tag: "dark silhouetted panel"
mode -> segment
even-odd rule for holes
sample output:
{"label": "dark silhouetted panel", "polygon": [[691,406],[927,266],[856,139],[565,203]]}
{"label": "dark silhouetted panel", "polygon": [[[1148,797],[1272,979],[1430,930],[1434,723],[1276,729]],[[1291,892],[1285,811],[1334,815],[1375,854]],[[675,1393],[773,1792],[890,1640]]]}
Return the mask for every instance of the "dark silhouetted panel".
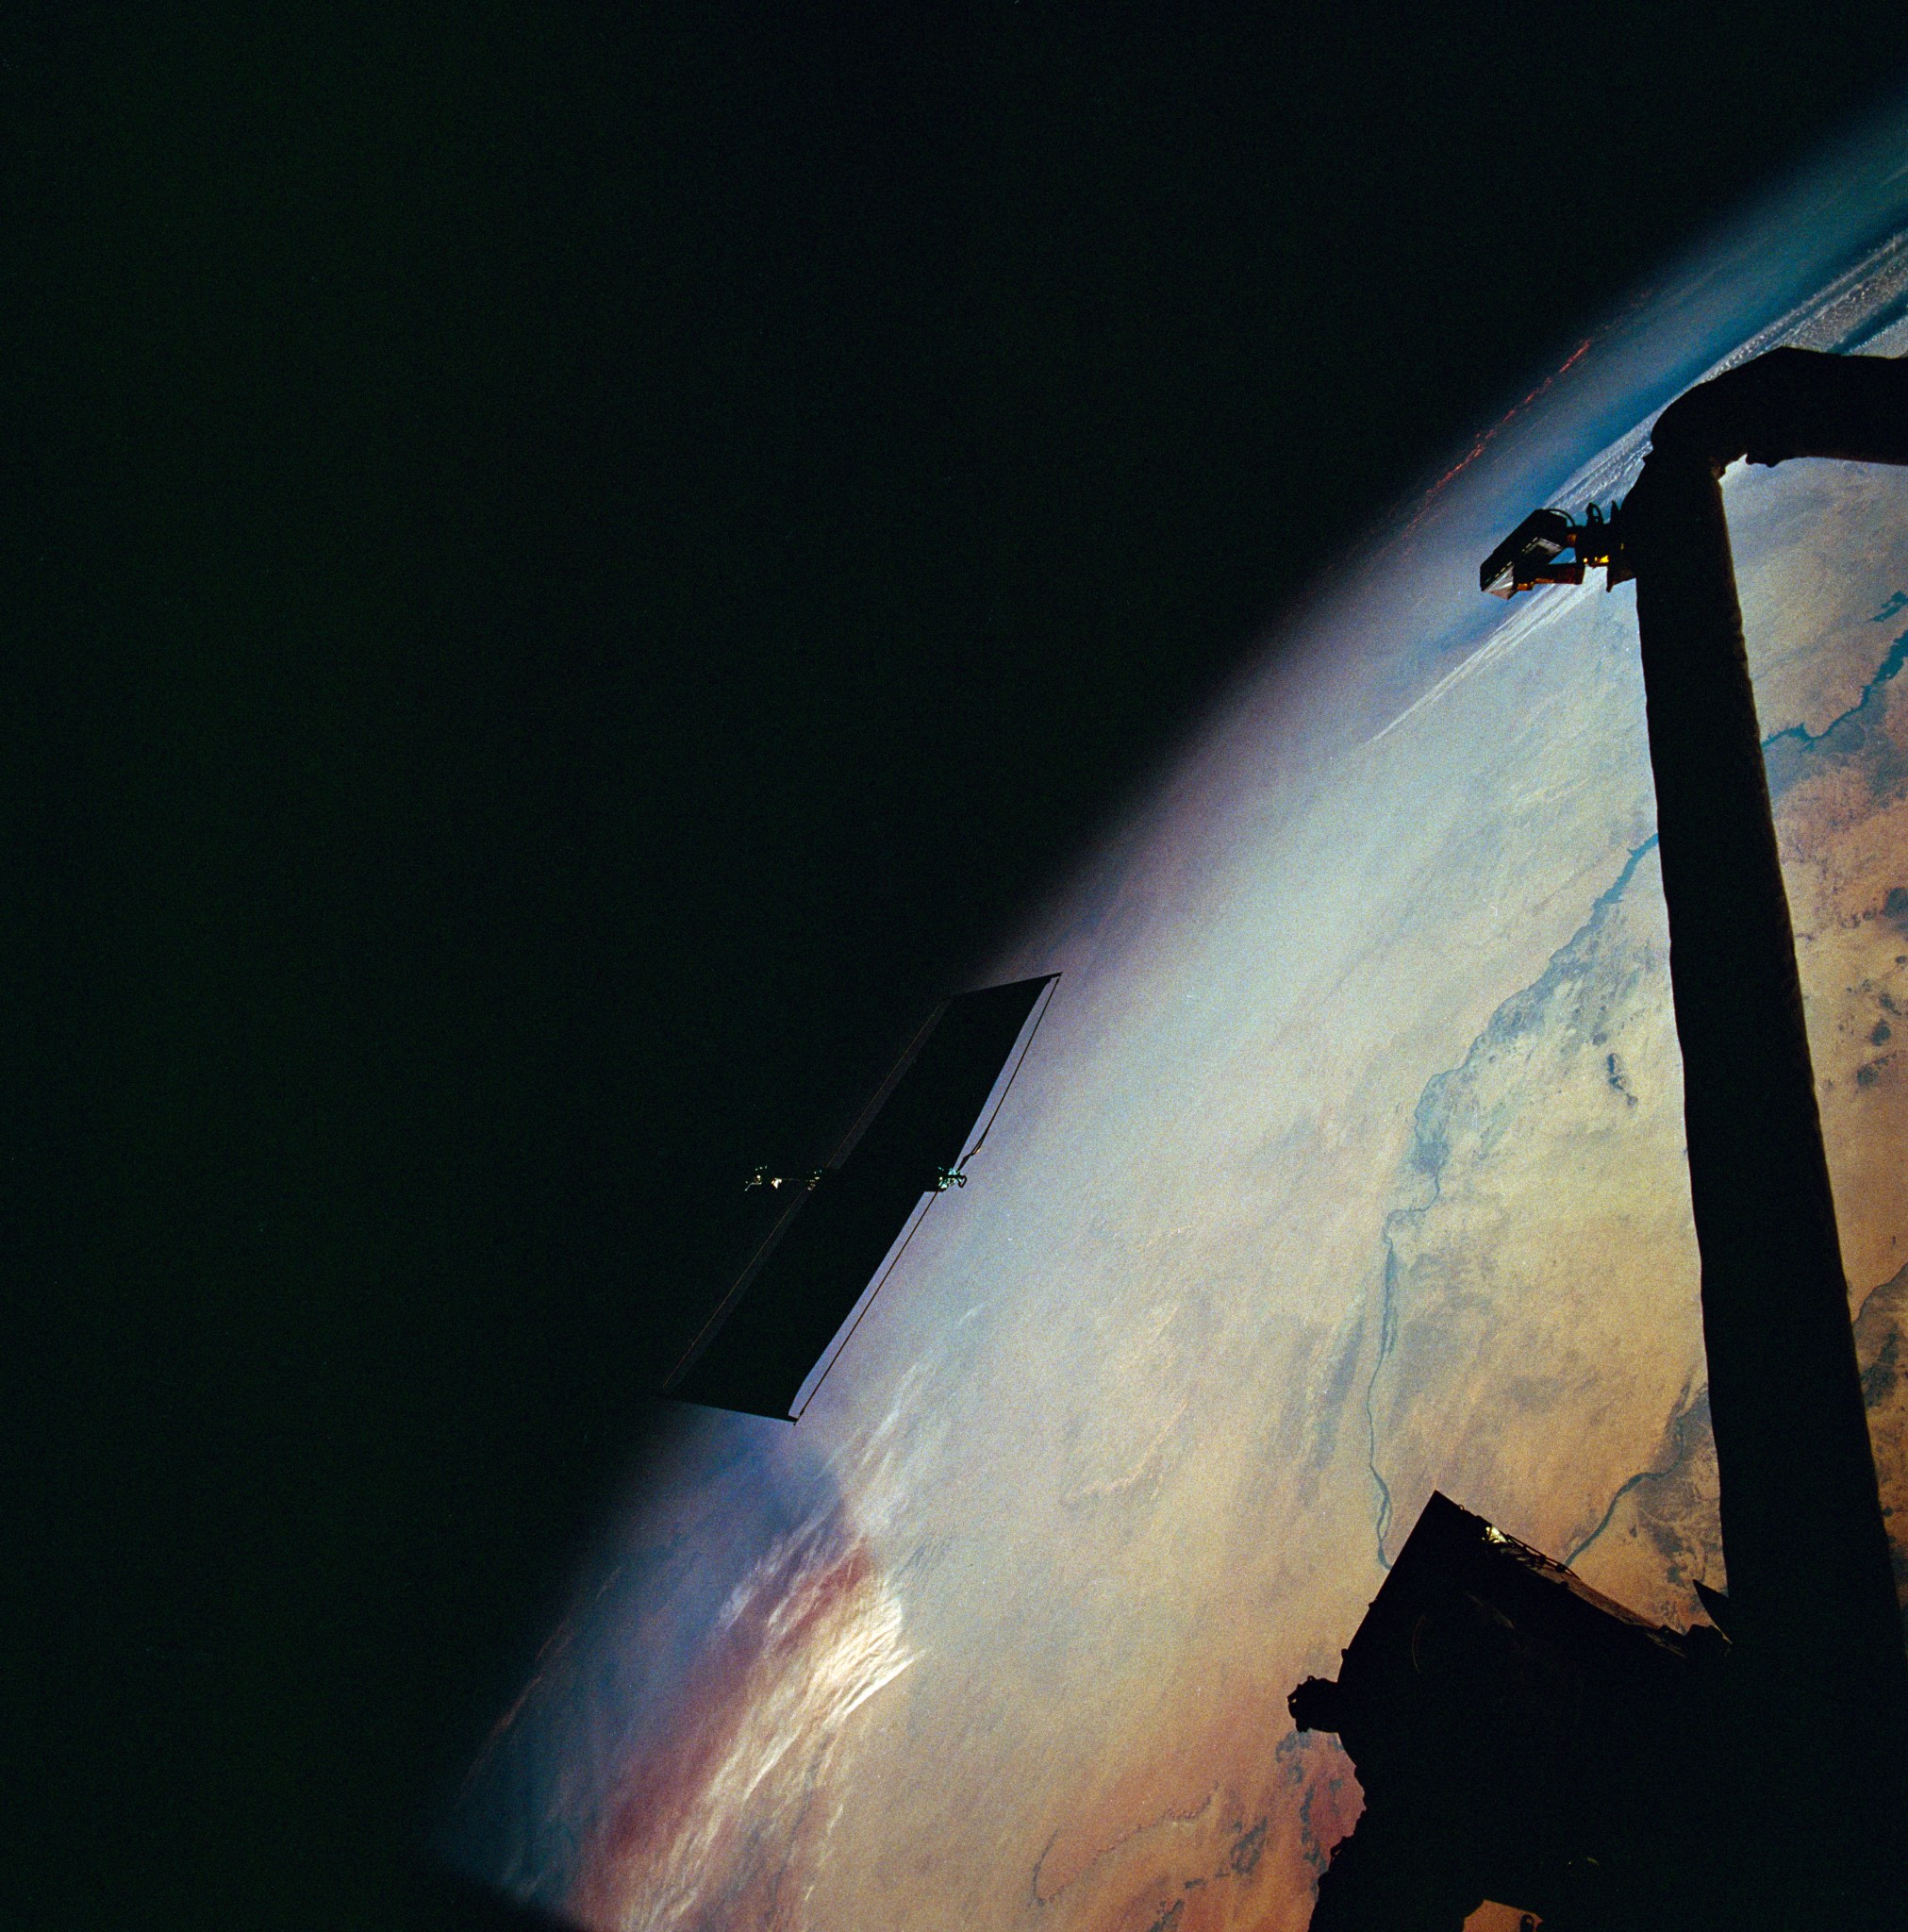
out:
{"label": "dark silhouetted panel", "polygon": [[1052,976],[984,990],[948,1000],[926,1024],[828,1163],[816,1176],[785,1180],[792,1198],[667,1386],[667,1392],[687,1401],[784,1419],[922,1200],[959,1169],[990,1092]]}

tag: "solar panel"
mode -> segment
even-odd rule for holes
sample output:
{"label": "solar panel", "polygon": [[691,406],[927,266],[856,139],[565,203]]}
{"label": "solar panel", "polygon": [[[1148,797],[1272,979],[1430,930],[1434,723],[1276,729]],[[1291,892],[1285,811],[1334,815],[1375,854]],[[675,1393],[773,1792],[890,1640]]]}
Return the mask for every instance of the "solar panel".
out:
{"label": "solar panel", "polygon": [[937,1191],[963,1183],[962,1163],[987,1131],[983,1110],[1020,1045],[1022,1057],[1038,1024],[1034,1011],[1058,975],[1048,975],[955,996],[936,1008],[823,1169],[781,1182],[791,1197],[664,1388],[666,1392],[686,1401],[788,1420],[797,1414],[795,1404],[901,1238]]}

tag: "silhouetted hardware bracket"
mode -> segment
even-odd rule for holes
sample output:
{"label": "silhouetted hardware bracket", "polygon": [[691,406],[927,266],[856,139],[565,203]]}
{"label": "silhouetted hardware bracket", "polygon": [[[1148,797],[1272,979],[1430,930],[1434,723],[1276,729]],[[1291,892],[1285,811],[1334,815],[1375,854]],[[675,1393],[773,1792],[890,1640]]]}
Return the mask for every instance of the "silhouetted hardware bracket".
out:
{"label": "silhouetted hardware bracket", "polygon": [[1336,1680],[1307,1676],[1287,1696],[1296,1728],[1336,1734],[1355,1766],[1367,1807],[1352,1835],[1339,1844],[1319,1885],[1312,1932],[1389,1932],[1396,1926],[1456,1928],[1484,1897],[1508,1901],[1574,1925],[1691,1923],[1673,1909],[1655,1919],[1603,1918],[1608,1887],[1666,1906],[1684,1830],[1714,1784],[1703,1722],[1729,1644],[1705,1625],[1685,1633],[1651,1624],[1590,1588],[1569,1569],[1435,1491],[1344,1652]]}
{"label": "silhouetted hardware bracket", "polygon": [[1560,509],[1549,507],[1533,511],[1490,555],[1480,568],[1480,587],[1485,592],[1508,599],[1521,591],[1546,585],[1581,585],[1589,568],[1607,569],[1606,590],[1634,576],[1624,543],[1620,503],[1613,501],[1607,515],[1594,503],[1587,505],[1581,524]]}
{"label": "silhouetted hardware bracket", "polygon": [[977,991],[945,1001],[929,1016],[823,1166],[805,1173],[779,1174],[768,1163],[755,1168],[743,1188],[782,1203],[771,1228],[665,1385],[665,1392],[686,1401],[793,1421],[828,1371],[928,1208],[942,1194],[968,1187],[970,1162],[980,1153],[1049,1004],[1057,974]]}

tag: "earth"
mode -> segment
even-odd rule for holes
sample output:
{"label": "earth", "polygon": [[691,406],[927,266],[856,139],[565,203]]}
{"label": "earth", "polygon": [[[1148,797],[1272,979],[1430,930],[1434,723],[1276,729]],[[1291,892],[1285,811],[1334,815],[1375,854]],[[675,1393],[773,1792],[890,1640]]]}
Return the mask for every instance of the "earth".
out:
{"label": "earth", "polygon": [[[1278,635],[989,977],[1064,976],[966,1187],[935,1205],[799,1426],[662,1404],[641,1478],[450,1812],[447,1850],[470,1873],[589,1928],[1062,1932],[1296,1932],[1361,1793],[1333,1739],[1292,1731],[1285,1693],[1306,1674],[1328,1674],[1434,1486],[1656,1621],[1700,1620],[1694,1584],[1725,1585],[1632,588],[1551,590],[1505,606],[1477,593],[1478,560],[1532,507],[1619,496],[1634,478],[1655,410],[1707,373],[1783,341],[1862,355],[1908,353],[1908,123],[1870,131],[1590,332]],[[1724,479],[1868,1407],[1899,1575],[1908,1575],[1908,472],[1805,460]]]}

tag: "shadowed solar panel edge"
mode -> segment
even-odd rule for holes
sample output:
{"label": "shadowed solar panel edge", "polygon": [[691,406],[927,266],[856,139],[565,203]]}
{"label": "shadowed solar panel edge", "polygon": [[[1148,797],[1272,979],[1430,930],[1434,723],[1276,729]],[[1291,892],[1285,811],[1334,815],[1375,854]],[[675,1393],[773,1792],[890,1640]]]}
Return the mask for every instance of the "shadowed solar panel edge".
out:
{"label": "shadowed solar panel edge", "polygon": [[788,1420],[796,1399],[922,1201],[971,1150],[981,1114],[1039,1001],[1057,975],[1047,975],[955,996],[930,1017],[825,1167],[816,1175],[783,1181],[794,1194],[663,1389],[680,1400]]}

